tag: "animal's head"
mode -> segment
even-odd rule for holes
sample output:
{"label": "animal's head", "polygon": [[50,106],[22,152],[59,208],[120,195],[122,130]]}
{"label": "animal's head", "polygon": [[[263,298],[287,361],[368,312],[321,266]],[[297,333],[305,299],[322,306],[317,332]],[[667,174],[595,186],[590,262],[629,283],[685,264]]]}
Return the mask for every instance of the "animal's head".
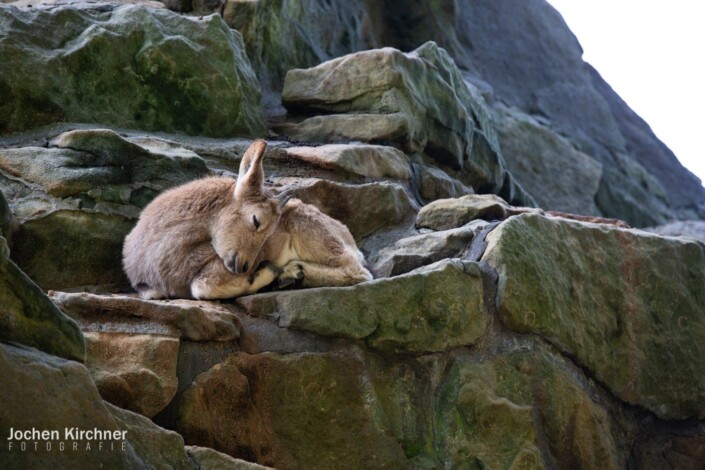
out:
{"label": "animal's head", "polygon": [[213,245],[216,252],[223,261],[227,269],[235,274],[244,274],[254,269],[259,260],[257,258],[265,242],[277,227],[287,196],[271,197],[264,187],[264,175],[262,161],[267,144],[264,140],[256,140],[246,151],[241,161],[238,178],[233,194],[233,204],[221,212],[215,224],[213,236]]}

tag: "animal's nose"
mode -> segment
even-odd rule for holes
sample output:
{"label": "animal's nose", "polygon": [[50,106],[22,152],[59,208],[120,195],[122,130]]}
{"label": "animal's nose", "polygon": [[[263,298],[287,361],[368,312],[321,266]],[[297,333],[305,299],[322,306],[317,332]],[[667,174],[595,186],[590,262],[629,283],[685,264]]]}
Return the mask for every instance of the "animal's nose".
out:
{"label": "animal's nose", "polygon": [[243,266],[242,271],[244,273],[248,272],[249,264],[249,262],[245,262]]}
{"label": "animal's nose", "polygon": [[226,260],[225,264],[229,271],[233,273],[237,274],[237,252],[230,257]]}

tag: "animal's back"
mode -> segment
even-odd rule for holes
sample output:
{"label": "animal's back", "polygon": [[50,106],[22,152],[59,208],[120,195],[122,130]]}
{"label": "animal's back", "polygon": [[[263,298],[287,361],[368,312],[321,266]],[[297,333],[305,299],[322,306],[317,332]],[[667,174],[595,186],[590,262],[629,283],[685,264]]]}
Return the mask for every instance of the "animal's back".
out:
{"label": "animal's back", "polygon": [[297,199],[289,202],[288,209],[283,216],[286,230],[292,234],[294,246],[303,261],[316,260],[320,262],[330,263],[347,251],[359,254],[354,238],[347,227],[339,221],[327,215],[311,204],[307,204]]}
{"label": "animal's back", "polygon": [[194,181],[166,191],[153,200],[142,212],[137,224],[126,238],[123,250],[123,266],[132,285],[139,293],[150,290],[159,292],[164,296],[173,296],[180,297],[189,296],[189,285],[193,277],[205,264],[216,256],[210,243],[209,223],[215,214],[231,200],[235,179],[213,177]]}

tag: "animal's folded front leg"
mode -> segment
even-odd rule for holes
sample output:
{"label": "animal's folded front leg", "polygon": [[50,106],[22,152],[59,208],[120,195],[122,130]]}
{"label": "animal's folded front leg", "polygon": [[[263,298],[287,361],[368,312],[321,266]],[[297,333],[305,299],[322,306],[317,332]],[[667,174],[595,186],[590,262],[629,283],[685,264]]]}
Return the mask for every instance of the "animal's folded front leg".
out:
{"label": "animal's folded front leg", "polygon": [[372,275],[358,263],[346,262],[341,261],[340,266],[329,266],[317,263],[298,260],[293,260],[286,264],[282,269],[282,273],[278,279],[279,287],[283,285],[287,286],[299,281],[306,287],[339,286],[347,286],[363,282],[372,280]]}
{"label": "animal's folded front leg", "polygon": [[219,258],[207,264],[191,282],[191,296],[196,299],[226,299],[254,293],[273,282],[280,274],[281,270],[271,263],[267,262],[260,263],[256,271],[250,275],[236,275],[227,270]]}

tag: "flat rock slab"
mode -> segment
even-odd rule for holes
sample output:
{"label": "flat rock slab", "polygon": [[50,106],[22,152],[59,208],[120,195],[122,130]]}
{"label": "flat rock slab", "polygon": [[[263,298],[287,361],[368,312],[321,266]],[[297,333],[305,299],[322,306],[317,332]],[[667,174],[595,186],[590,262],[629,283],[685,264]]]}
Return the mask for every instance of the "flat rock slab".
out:
{"label": "flat rock slab", "polygon": [[87,293],[69,293],[52,291],[50,297],[63,311],[76,320],[84,331],[139,334],[151,334],[164,335],[194,341],[232,341],[240,338],[241,326],[236,316],[217,303],[211,302],[180,299],[176,300],[143,300],[133,296],[121,295],[98,295]]}
{"label": "flat rock slab", "polygon": [[333,144],[314,147],[293,147],[285,149],[288,155],[308,163],[325,168],[345,171],[360,176],[378,179],[387,178],[401,180],[409,180],[412,176],[409,159],[404,153],[395,148],[377,145],[351,144]]}
{"label": "flat rock slab", "polygon": [[583,223],[533,214],[525,214],[508,219],[486,237],[489,244],[483,259],[499,272],[498,303],[501,320],[509,328],[517,332],[540,335],[570,356],[622,400],[647,408],[664,419],[705,418],[705,374],[702,368],[705,350],[705,245],[693,240],[663,237],[607,225]]}
{"label": "flat rock slab", "polygon": [[459,227],[475,219],[494,220],[502,220],[507,217],[510,207],[500,196],[484,194],[482,195],[472,194],[452,199],[442,199],[434,201],[421,208],[417,217],[416,226],[420,228],[429,228],[435,230],[445,230]]}
{"label": "flat rock slab", "polygon": [[86,345],[80,329],[76,322],[64,314],[46,295],[43,291],[10,260],[0,252],[0,341],[10,341],[28,345],[61,357],[81,361],[85,360]]}
{"label": "flat rock slab", "polygon": [[365,340],[370,347],[378,350],[419,353],[436,352],[474,344],[484,333],[489,320],[484,311],[480,273],[478,264],[457,260],[444,260],[397,277],[377,280],[349,287],[308,289],[255,295],[240,298],[236,302],[254,316],[266,316],[277,321],[279,326],[310,331],[323,335]]}

